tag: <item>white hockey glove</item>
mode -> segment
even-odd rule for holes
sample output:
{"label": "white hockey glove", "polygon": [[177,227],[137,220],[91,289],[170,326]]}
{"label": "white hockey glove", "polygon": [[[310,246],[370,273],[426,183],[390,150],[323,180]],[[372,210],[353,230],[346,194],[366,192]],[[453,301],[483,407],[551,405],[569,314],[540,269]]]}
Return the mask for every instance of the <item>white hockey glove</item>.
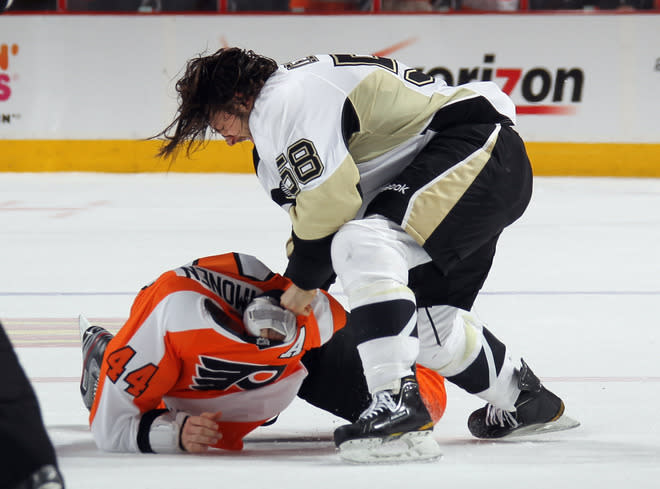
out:
{"label": "white hockey glove", "polygon": [[290,341],[295,337],[297,330],[297,323],[296,316],[291,312],[281,307],[277,299],[269,296],[258,296],[247,307],[243,316],[244,324],[247,332],[251,335],[257,337],[264,336],[261,330],[271,330],[284,337],[281,341],[285,343]]}

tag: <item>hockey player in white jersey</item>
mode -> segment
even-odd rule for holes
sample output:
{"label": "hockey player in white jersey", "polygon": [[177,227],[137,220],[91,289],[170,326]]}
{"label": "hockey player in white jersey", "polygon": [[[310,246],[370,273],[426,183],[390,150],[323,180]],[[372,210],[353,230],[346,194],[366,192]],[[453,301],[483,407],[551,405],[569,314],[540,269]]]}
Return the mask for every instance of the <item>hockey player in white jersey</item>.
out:
{"label": "hockey player in white jersey", "polygon": [[160,134],[167,139],[160,154],[167,157],[186,144],[189,153],[214,130],[230,144],[253,141],[255,171],[265,191],[291,216],[292,232],[287,248],[289,260],[285,275],[295,283],[282,295],[281,304],[299,315],[308,309],[317,288],[329,285],[337,275],[350,302],[350,324],[360,339],[358,348],[373,403],[357,422],[336,429],[335,443],[348,456],[357,447],[374,451],[393,438],[430,436],[429,418],[419,401],[412,367],[416,361],[439,372],[456,385],[488,402],[469,417],[468,428],[478,438],[497,438],[531,431],[564,429],[578,424],[564,416],[564,402],[545,388],[524,362],[516,363],[505,347],[470,310],[490,270],[500,232],[520,217],[530,201],[533,177],[524,144],[515,130],[515,104],[493,82],[476,82],[454,87],[392,59],[344,54],[311,56],[279,66],[271,59],[240,48],[224,48],[213,54],[192,59],[177,84],[180,105],[175,120]]}

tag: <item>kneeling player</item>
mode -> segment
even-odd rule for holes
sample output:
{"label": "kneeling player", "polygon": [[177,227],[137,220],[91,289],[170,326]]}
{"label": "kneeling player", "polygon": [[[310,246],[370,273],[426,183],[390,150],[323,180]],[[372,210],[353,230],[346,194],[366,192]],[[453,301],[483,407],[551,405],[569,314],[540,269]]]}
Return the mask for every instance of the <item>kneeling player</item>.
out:
{"label": "kneeling player", "polygon": [[[290,285],[289,280],[273,272],[254,257],[236,253],[200,258],[188,265],[167,272],[137,294],[128,320],[115,337],[99,326],[91,326],[81,316],[81,330],[83,345],[83,371],[81,393],[90,413],[90,424],[97,447],[107,451],[172,453],[181,451],[204,452],[210,447],[239,451],[247,434],[276,416],[298,395],[312,404],[353,422],[370,403],[355,342],[349,330],[343,330],[347,315],[340,304],[326,292],[320,291],[312,303],[310,315],[297,317],[281,308],[275,296]],[[418,374],[422,396],[436,423],[443,414],[446,402],[443,377],[421,367]]]}

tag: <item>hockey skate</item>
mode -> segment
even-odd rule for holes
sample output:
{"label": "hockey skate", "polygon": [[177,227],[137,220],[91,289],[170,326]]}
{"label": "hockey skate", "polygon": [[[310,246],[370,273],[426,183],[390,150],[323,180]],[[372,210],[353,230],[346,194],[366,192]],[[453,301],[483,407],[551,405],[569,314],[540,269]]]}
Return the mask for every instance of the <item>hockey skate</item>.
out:
{"label": "hockey skate", "polygon": [[26,480],[13,489],[64,489],[64,483],[61,475],[57,467],[53,465],[45,465],[37,470]]}
{"label": "hockey skate", "polygon": [[80,390],[84,403],[88,410],[91,410],[97,387],[104,353],[107,346],[113,337],[111,333],[99,326],[92,326],[84,316],[79,315],[79,324],[82,346],[83,365],[80,386]]}
{"label": "hockey skate", "polygon": [[485,439],[492,439],[545,433],[570,429],[579,426],[580,423],[564,414],[565,407],[563,401],[557,396],[545,388],[523,360],[519,375],[518,385],[521,391],[515,403],[516,410],[511,412],[498,409],[489,404],[473,412],[468,419],[468,428],[475,437]]}
{"label": "hockey skate", "polygon": [[399,389],[379,391],[375,393],[371,404],[360,416],[355,423],[338,427],[334,433],[334,441],[339,450],[340,457],[346,461],[360,463],[381,463],[434,460],[441,456],[440,449],[433,437],[433,422],[420,396],[418,386],[414,376],[401,379]]}

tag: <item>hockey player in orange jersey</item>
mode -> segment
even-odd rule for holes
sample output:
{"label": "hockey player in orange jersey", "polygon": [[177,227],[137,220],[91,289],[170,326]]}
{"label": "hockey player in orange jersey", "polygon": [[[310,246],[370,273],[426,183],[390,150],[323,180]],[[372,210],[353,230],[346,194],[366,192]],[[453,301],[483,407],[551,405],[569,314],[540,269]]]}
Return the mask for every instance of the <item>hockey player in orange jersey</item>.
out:
{"label": "hockey player in orange jersey", "polygon": [[[369,406],[370,396],[362,374],[355,343],[349,330],[341,330],[346,322],[346,311],[328,292],[319,291],[308,316],[296,316],[280,307],[278,295],[291,284],[289,280],[273,272],[253,256],[236,253],[200,258],[187,265],[167,272],[140,291],[134,302],[127,322],[115,336],[99,326],[91,326],[81,315],[81,332],[83,344],[83,369],[81,393],[90,413],[90,425],[97,446],[105,451],[173,453],[182,451],[205,452],[210,447],[239,451],[247,434],[279,414],[298,395],[312,404],[353,422]],[[422,396],[436,423],[442,416],[446,403],[443,377],[421,366],[417,372]]]}

